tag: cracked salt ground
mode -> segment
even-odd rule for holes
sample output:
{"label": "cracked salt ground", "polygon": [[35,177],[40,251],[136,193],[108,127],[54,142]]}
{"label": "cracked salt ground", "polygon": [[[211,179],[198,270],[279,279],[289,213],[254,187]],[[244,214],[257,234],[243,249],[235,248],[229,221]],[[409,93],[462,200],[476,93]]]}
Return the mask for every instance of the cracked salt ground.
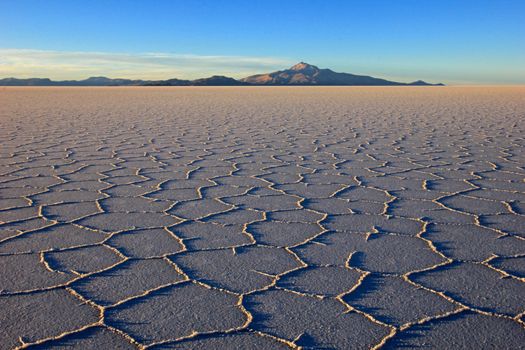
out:
{"label": "cracked salt ground", "polygon": [[149,88],[6,88],[0,94],[0,349],[28,348],[129,349],[210,349],[241,348],[368,349],[412,347],[525,349],[525,151],[525,90],[521,88],[338,88],[324,87],[298,88]]}

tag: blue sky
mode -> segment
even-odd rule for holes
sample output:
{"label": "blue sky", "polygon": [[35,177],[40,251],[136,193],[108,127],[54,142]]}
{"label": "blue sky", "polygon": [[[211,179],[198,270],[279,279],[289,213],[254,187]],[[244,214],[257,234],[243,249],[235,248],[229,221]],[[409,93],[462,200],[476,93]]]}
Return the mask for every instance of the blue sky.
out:
{"label": "blue sky", "polygon": [[285,68],[299,61],[305,61],[323,68],[406,81],[421,79],[434,82],[488,84],[525,84],[525,0],[389,0],[334,1],[327,0],[279,1],[265,0],[168,1],[70,0],[58,1],[0,0],[0,77],[50,77],[56,79],[77,79],[95,75],[141,78],[196,78],[218,73],[237,77]]}

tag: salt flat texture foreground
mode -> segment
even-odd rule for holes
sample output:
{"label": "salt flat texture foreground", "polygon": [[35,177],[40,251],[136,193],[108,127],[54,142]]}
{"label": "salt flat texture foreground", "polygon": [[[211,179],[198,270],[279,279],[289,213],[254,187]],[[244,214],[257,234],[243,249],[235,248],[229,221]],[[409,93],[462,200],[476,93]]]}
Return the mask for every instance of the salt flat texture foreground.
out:
{"label": "salt flat texture foreground", "polygon": [[193,88],[0,88],[0,348],[159,349],[264,349],[297,348],[350,349],[413,347],[518,349],[525,347],[525,121],[525,88],[452,87],[436,88],[289,87]]}

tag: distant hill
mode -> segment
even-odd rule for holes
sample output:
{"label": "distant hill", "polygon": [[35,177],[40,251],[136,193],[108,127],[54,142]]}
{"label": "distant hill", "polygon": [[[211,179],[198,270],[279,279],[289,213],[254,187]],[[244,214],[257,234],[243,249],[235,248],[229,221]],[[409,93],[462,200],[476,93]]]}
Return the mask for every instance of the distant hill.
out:
{"label": "distant hill", "polygon": [[82,80],[53,81],[47,78],[34,78],[24,79],[10,78],[0,79],[0,86],[231,86],[254,85],[334,85],[357,86],[440,86],[444,84],[431,84],[420,80],[410,83],[395,82],[369,76],[357,75],[346,73],[338,73],[328,69],[323,69],[301,62],[288,69],[269,73],[254,75],[238,80],[224,76],[215,76],[193,80],[172,79],[164,80],[147,80],[113,79],[105,77],[92,77]]}
{"label": "distant hill", "polygon": [[144,85],[148,82],[141,80],[119,79],[112,79],[105,77],[91,77],[84,80],[53,81],[47,78],[32,78],[24,79],[10,78],[0,79],[0,86],[132,86],[136,85],[137,86]]}
{"label": "distant hill", "polygon": [[154,81],[144,81],[142,85],[141,83],[140,85],[145,86],[190,86],[192,81],[188,80],[184,80],[173,78],[173,79]]}
{"label": "distant hill", "polygon": [[47,78],[30,78],[26,79],[10,78],[6,78],[4,79],[0,79],[0,85],[5,86],[52,86],[57,84],[57,82],[54,82]]}
{"label": "distant hill", "polygon": [[227,86],[244,85],[248,85],[247,83],[237,80],[233,78],[222,76],[212,76],[212,77],[194,80],[191,83],[191,85],[204,86]]}
{"label": "distant hill", "polygon": [[366,86],[392,86],[415,85],[421,86],[438,85],[443,84],[430,84],[420,80],[412,83],[405,83],[390,81],[369,76],[356,75],[347,73],[338,73],[328,69],[321,69],[313,65],[301,62],[288,69],[271,73],[254,75],[240,80],[253,85],[343,85]]}
{"label": "distant hill", "polygon": [[0,79],[0,86],[224,86],[247,85],[249,84],[229,77],[221,76],[212,76],[212,77],[193,80],[172,79],[156,81],[150,80],[113,79],[105,77],[91,77],[87,79],[75,81],[76,80],[55,81],[45,78],[38,78],[22,79],[12,78]]}

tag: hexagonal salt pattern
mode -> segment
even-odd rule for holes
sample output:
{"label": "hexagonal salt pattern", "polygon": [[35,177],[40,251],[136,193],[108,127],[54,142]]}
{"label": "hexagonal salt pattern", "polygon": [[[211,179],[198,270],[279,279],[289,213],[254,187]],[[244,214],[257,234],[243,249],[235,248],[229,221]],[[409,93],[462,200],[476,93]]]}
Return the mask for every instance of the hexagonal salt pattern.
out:
{"label": "hexagonal salt pattern", "polygon": [[525,124],[525,92],[524,88],[397,87],[151,88],[5,88],[0,93],[0,348],[79,349],[253,349],[476,348],[519,349],[525,345]]}

